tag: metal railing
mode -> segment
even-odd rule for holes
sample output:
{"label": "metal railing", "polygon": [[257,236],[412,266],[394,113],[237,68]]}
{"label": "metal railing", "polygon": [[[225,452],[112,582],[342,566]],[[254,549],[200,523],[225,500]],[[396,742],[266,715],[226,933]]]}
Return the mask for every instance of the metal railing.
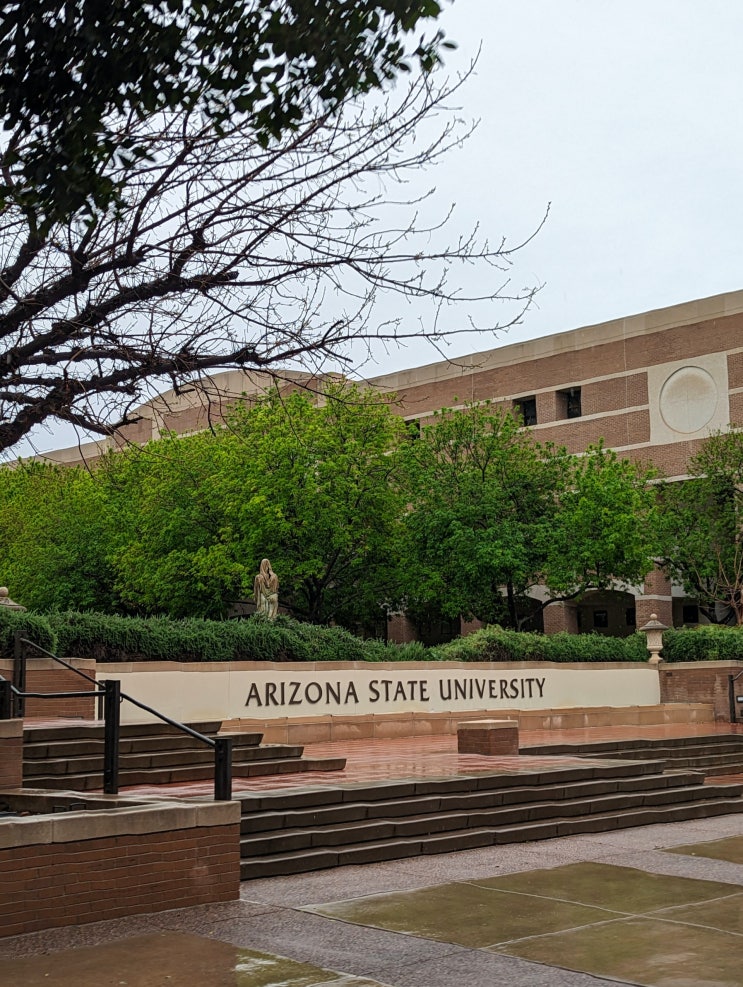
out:
{"label": "metal railing", "polygon": [[730,723],[738,723],[743,721],[743,719],[739,719],[737,713],[739,704],[743,704],[743,695],[736,695],[735,683],[743,674],[743,669],[734,675],[728,674],[728,693],[729,697]]}
{"label": "metal railing", "polygon": [[[103,790],[105,794],[119,794],[119,745],[121,729],[121,703],[125,701],[214,749],[214,798],[218,801],[229,801],[232,797],[232,737],[209,737],[143,703],[122,691],[120,682],[115,679],[98,681],[16,631],[14,643],[14,662],[12,683],[0,675],[0,719],[24,718],[26,698],[46,700],[68,697],[98,697],[98,716],[104,720],[104,737]],[[27,648],[31,648],[92,683],[96,688],[82,692],[35,693],[26,691]]]}

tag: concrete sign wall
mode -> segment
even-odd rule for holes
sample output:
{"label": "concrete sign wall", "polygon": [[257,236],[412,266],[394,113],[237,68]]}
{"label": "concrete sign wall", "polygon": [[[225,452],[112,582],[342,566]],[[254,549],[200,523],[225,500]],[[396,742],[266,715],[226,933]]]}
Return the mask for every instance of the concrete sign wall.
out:
{"label": "concrete sign wall", "polygon": [[[288,663],[131,663],[98,666],[98,678],[120,679],[122,690],[174,718],[188,722],[204,720],[304,718],[316,716],[368,716],[382,714],[459,712],[508,709],[537,710],[582,707],[613,707],[655,705],[660,701],[658,670],[645,664],[609,663],[559,665],[547,663],[414,663],[405,664],[327,663],[308,664]],[[146,716],[126,702],[121,709],[124,722],[140,721]]]}

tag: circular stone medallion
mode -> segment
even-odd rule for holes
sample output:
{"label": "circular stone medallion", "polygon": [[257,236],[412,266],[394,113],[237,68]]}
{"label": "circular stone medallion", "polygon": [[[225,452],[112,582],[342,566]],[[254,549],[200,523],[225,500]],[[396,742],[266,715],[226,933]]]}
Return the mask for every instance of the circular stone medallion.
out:
{"label": "circular stone medallion", "polygon": [[674,431],[686,434],[693,433],[701,429],[710,422],[714,415],[718,399],[717,386],[712,376],[703,368],[695,366],[687,366],[676,371],[666,380],[661,389],[659,403],[661,416],[668,427]]}

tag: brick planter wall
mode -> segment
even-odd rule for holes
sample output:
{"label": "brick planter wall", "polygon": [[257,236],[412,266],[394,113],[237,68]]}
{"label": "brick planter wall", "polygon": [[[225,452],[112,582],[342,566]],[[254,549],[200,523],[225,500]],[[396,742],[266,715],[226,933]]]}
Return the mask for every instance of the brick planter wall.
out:
{"label": "brick planter wall", "polygon": [[[26,691],[42,693],[67,692],[91,692],[96,686],[80,676],[49,659],[41,658],[29,658],[27,663],[26,682]],[[92,720],[96,718],[96,699],[92,694],[90,698],[64,698],[53,700],[27,699],[25,705],[25,717],[30,718],[54,719],[59,717]],[[96,661],[87,659],[71,659],[70,663],[94,679],[96,675]],[[2,659],[0,663],[0,672],[6,679],[12,679],[13,671],[13,661]]]}
{"label": "brick planter wall", "polygon": [[184,806],[172,803],[89,812],[74,812],[0,823],[0,937],[143,913],[239,898],[239,802]]}
{"label": "brick planter wall", "polygon": [[[694,663],[662,664],[659,671],[661,694],[661,702],[666,703],[705,703],[714,705],[715,720],[730,722],[729,704],[728,675],[734,675],[743,670],[743,662],[700,662]],[[743,694],[743,676],[738,681],[738,694]]]}
{"label": "brick planter wall", "polygon": [[0,789],[7,788],[18,788],[22,786],[23,757],[23,722],[20,718],[11,720],[0,720]]}

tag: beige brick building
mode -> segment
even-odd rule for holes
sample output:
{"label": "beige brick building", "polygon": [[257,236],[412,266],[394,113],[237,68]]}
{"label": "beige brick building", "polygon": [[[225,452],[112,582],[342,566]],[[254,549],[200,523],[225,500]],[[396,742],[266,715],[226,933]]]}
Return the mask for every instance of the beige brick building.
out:
{"label": "beige brick building", "polygon": [[[743,290],[719,295],[587,327],[376,377],[368,381],[371,386],[396,394],[402,414],[409,419],[427,420],[436,409],[489,399],[510,407],[517,405],[540,441],[552,441],[578,452],[601,439],[624,456],[655,464],[668,477],[683,478],[689,459],[712,431],[743,422]],[[588,599],[579,608],[555,604],[545,610],[545,631],[585,628],[625,634],[655,611],[665,623],[693,622],[695,608],[655,572],[643,588],[628,588],[628,594]],[[209,381],[179,396],[169,392],[139,408],[140,422],[126,430],[125,439],[140,442],[156,437],[163,428],[183,433],[199,429],[220,418],[227,407],[245,393],[255,393],[265,387],[265,378],[236,371],[214,375]],[[106,444],[92,443],[48,454],[48,458],[67,463],[97,457]]]}

